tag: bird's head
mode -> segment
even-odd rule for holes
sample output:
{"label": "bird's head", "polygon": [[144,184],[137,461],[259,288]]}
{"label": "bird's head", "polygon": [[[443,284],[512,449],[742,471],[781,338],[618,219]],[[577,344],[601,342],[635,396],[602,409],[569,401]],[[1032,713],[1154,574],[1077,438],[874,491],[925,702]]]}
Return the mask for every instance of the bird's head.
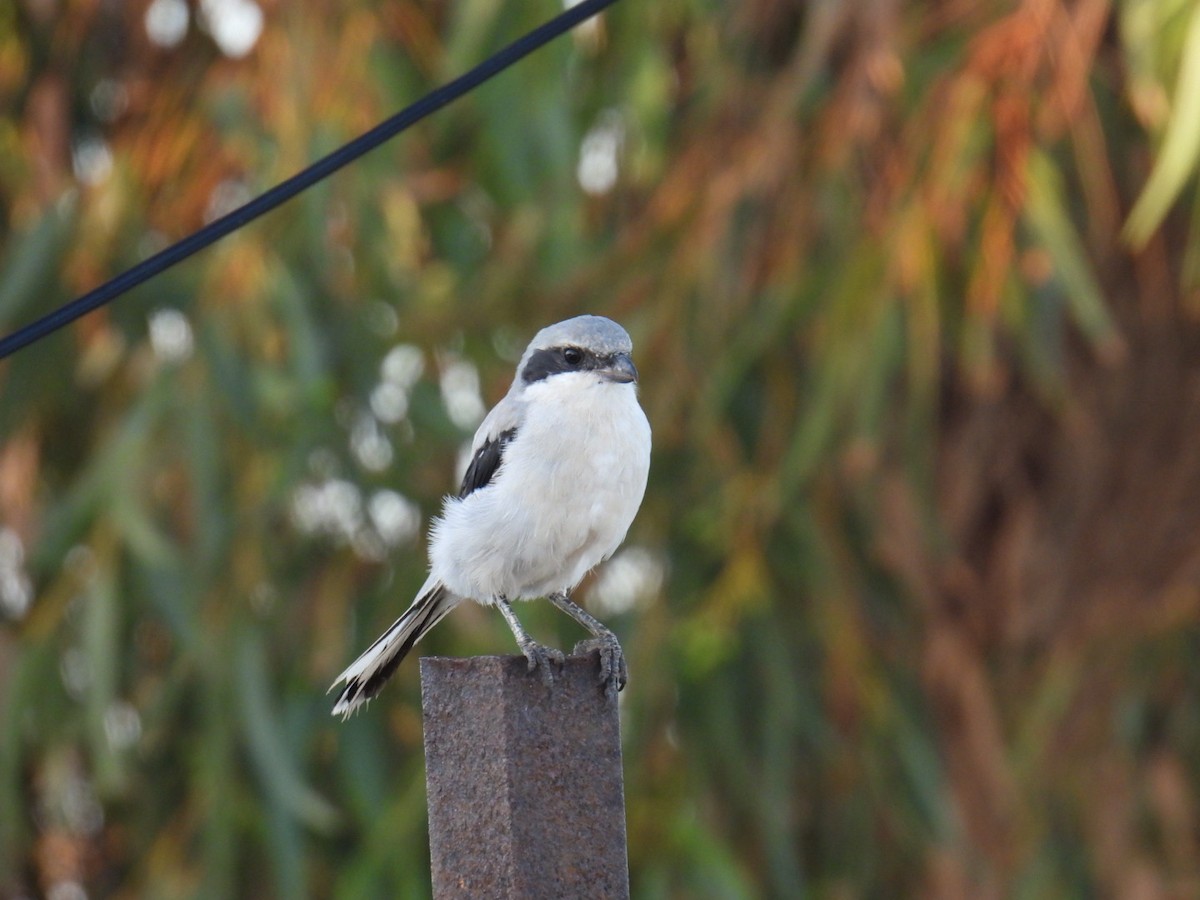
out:
{"label": "bird's head", "polygon": [[601,316],[583,315],[541,329],[530,343],[518,367],[518,378],[526,385],[565,373],[590,372],[604,380],[622,384],[638,382],[638,372],[631,359],[632,343],[628,333],[617,323]]}

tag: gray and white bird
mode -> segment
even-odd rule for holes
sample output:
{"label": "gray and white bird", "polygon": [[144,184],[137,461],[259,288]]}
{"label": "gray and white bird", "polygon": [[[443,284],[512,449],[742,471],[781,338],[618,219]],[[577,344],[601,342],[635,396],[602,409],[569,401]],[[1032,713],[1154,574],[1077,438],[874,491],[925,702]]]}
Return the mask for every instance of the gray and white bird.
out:
{"label": "gray and white bird", "polygon": [[483,420],[474,437],[471,459],[457,497],[446,497],[442,515],[431,524],[429,577],[408,610],[338,677],[331,689],[345,683],[331,712],[345,717],[376,695],[415,643],[464,599],[498,607],[533,671],[539,669],[546,684],[553,681],[552,663],[562,664],[563,652],[535,643],[513,613],[511,601],[544,597],[584,626],[594,637],[575,646],[576,653],[600,650],[602,683],[611,697],[626,684],[627,668],[616,635],[570,599],[570,593],[586,573],[613,554],[624,539],[644,496],[650,460],[651,430],[637,398],[638,373],[632,361],[630,336],[620,325],[604,317],[582,315],[540,330],[523,354],[508,393]]}

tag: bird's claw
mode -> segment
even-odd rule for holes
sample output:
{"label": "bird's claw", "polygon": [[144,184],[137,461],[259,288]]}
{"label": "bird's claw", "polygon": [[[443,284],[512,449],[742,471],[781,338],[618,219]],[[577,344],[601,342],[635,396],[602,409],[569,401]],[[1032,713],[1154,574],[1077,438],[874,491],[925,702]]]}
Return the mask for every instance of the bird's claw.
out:
{"label": "bird's claw", "polygon": [[572,655],[585,655],[595,651],[599,651],[600,661],[600,673],[599,680],[604,686],[606,696],[614,700],[617,693],[625,687],[628,679],[628,669],[622,649],[615,634],[608,633],[578,642],[572,651]]}
{"label": "bird's claw", "polygon": [[554,679],[552,663],[556,663],[561,669],[565,661],[565,656],[560,650],[530,641],[520,647],[528,662],[527,671],[531,673],[540,669],[543,683],[547,686],[552,686]]}

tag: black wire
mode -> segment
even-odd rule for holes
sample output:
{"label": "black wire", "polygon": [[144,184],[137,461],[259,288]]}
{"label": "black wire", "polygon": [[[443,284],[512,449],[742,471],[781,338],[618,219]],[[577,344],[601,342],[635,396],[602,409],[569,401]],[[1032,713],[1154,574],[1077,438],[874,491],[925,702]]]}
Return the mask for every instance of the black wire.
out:
{"label": "black wire", "polygon": [[431,113],[452,102],[561,34],[613,4],[617,0],[583,0],[507,46],[459,77],[437,89],[382,123],[246,204],[211,222],[196,232],[141,262],[107,282],[0,340],[0,360],[101,306],[278,206],[406,129]]}

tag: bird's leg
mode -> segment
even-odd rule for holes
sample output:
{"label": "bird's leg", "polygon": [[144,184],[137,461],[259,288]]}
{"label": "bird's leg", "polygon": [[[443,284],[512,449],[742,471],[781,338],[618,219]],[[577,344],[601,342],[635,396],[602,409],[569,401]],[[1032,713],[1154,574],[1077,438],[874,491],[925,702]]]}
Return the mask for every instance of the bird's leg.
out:
{"label": "bird's leg", "polygon": [[528,672],[540,668],[543,682],[548,686],[553,685],[554,675],[551,666],[551,662],[557,662],[560,668],[564,662],[564,654],[559,650],[539,644],[530,637],[517,618],[508,600],[500,595],[495,601],[511,630],[520,649],[528,661]]}
{"label": "bird's leg", "polygon": [[611,698],[627,684],[628,672],[622,649],[615,634],[598,620],[569,598],[566,591],[551,594],[548,598],[552,604],[570,616],[587,629],[594,637],[577,643],[572,655],[581,655],[599,649],[601,666],[600,679],[605,686],[605,693]]}

